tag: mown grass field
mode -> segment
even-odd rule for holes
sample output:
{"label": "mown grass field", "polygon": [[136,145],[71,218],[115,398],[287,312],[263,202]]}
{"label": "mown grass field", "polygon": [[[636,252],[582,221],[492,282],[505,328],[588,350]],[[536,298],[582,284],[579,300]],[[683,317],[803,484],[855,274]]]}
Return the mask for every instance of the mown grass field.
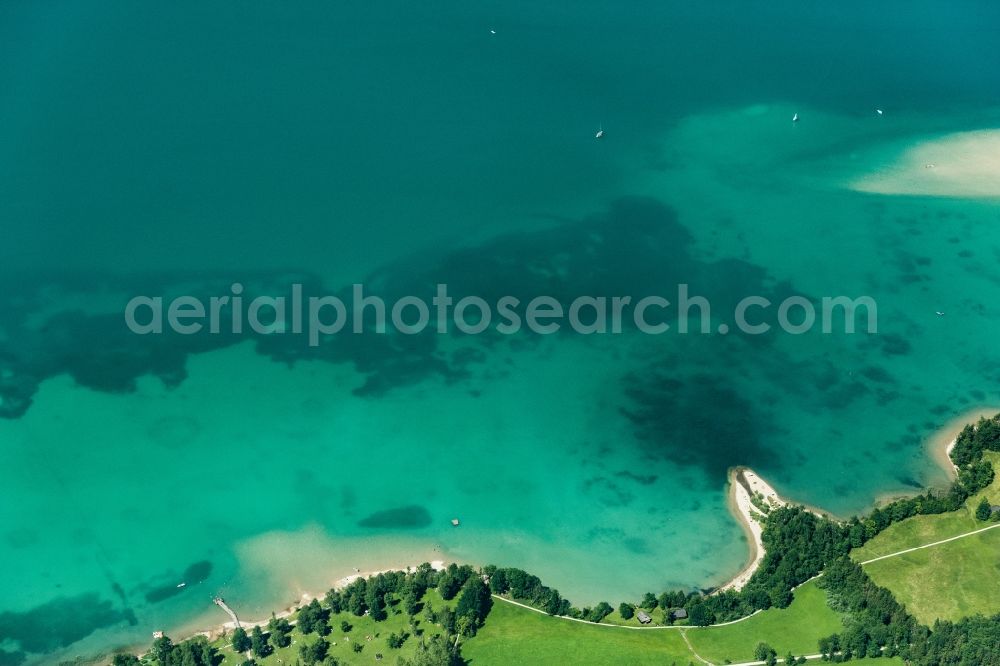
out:
{"label": "mown grass field", "polygon": [[465,643],[461,654],[474,666],[483,666],[517,664],[672,664],[684,665],[696,660],[677,630],[630,630],[610,625],[596,626],[543,615],[496,600],[484,626],[475,637]]}
{"label": "mown grass field", "polygon": [[[919,621],[932,626],[935,619],[957,619],[976,613],[991,614],[1000,612],[1000,585],[995,584],[1000,577],[1000,527],[978,534],[865,565],[866,570],[875,582],[889,589]],[[859,562],[942,540],[995,524],[976,520],[974,514],[975,508],[983,497],[993,504],[1000,504],[1000,473],[991,485],[970,498],[960,511],[947,514],[913,517],[891,526],[863,547],[852,551],[851,557]],[[984,455],[990,460],[996,470],[1000,470],[1000,453],[988,452]]]}
{"label": "mown grass field", "polygon": [[930,626],[937,619],[955,620],[977,613],[991,615],[1000,612],[1000,527],[958,540],[865,565],[865,570],[876,583],[889,589],[900,602],[920,621]]}
{"label": "mown grass field", "polygon": [[717,663],[753,661],[755,645],[759,642],[765,642],[772,646],[782,658],[789,652],[798,655],[818,653],[818,639],[841,631],[843,627],[841,616],[827,606],[825,592],[817,586],[816,581],[810,581],[796,590],[793,602],[787,609],[772,609],[759,613],[745,621],[726,626],[702,628],[693,628],[687,631],[687,637],[697,653],[704,658]]}
{"label": "mown grass field", "polygon": [[859,562],[906,549],[945,539],[983,527],[988,525],[975,519],[974,513],[976,505],[984,497],[993,504],[1000,504],[1000,453],[987,451],[984,455],[998,472],[992,484],[969,499],[964,508],[956,512],[936,515],[916,516],[890,526],[862,547],[852,551],[851,556],[854,560]]}
{"label": "mown grass field", "polygon": [[[630,630],[610,625],[594,626],[546,616],[498,601],[478,635],[465,644],[463,655],[474,666],[567,664],[588,665],[617,664],[651,664],[683,666],[702,663],[686,645],[680,630]],[[738,624],[724,627],[688,628],[683,630],[700,657],[716,663],[752,661],[754,649],[759,641],[766,641],[776,648],[784,646],[779,652],[782,659],[790,648],[798,654],[816,654],[818,638],[841,628],[840,617],[826,606],[824,592],[810,582],[789,609],[766,611]],[[864,659],[867,666],[902,666],[901,659]]]}

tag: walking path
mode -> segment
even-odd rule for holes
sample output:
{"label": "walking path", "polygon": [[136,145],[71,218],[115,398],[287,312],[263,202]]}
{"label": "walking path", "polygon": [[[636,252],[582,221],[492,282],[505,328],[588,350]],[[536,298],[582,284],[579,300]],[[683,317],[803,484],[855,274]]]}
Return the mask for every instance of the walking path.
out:
{"label": "walking path", "polygon": [[[593,622],[588,620],[562,615],[550,616],[559,619],[572,621],[602,627],[636,630],[688,630],[707,629],[732,625],[747,620],[762,611],[758,610],[751,614],[732,621],[701,627],[688,625],[682,626],[633,626]],[[931,543],[902,550],[860,562],[858,564],[863,565],[903,555],[915,551],[940,545],[1000,527],[1000,523],[992,525]],[[493,594],[492,598],[544,615],[550,615],[545,611],[505,597]],[[808,582],[822,576],[821,572],[813,577]],[[749,662],[746,664],[762,663],[764,662]],[[807,659],[814,658],[807,655]],[[746,666],[740,664],[732,666]]]}
{"label": "walking path", "polygon": [[595,626],[633,630],[683,630],[688,629],[695,630],[726,626],[742,622],[752,617],[762,611],[758,610],[751,614],[735,620],[723,623],[713,624],[708,627],[690,626],[692,625],[680,626],[675,625],[665,626],[635,626],[600,623],[564,615],[557,615],[551,616],[545,611],[517,601],[501,596],[493,594],[493,598],[537,613],[559,619],[572,621]]}
{"label": "walking path", "polygon": [[993,529],[1000,527],[1000,523],[992,525],[945,539],[931,543],[906,549],[889,554],[870,559],[859,563],[863,565],[890,558],[923,549],[932,547],[960,539]]}
{"label": "walking path", "polygon": [[681,631],[681,636],[690,652],[694,655],[694,657],[700,661],[708,666],[714,666],[713,664],[699,655],[695,650],[691,644],[687,637],[687,632]]}

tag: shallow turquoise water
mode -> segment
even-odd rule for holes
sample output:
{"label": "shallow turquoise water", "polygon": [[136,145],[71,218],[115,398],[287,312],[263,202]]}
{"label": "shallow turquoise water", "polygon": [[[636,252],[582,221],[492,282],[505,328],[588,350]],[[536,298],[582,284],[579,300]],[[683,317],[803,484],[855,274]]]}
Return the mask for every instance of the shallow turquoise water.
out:
{"label": "shallow turquoise water", "polygon": [[[818,8],[790,2],[749,13],[730,2],[705,8],[642,1],[626,12],[611,3],[382,6],[319,3],[282,12],[261,3],[222,8],[13,3],[0,6],[0,282],[0,406],[11,418],[1,419],[0,646],[10,664],[76,655],[147,640],[152,629],[202,627],[220,619],[208,598],[222,592],[243,614],[262,615],[359,568],[407,564],[440,556],[524,566],[581,604],[632,597],[668,586],[712,586],[732,575],[746,558],[746,544],[724,506],[725,468],[751,464],[790,496],[844,515],[863,510],[878,496],[944,480],[924,450],[928,435],[961,411],[1000,402],[993,334],[1000,283],[1000,207],[994,202],[859,194],[841,186],[897,145],[941,133],[995,125],[998,10],[986,4],[960,12],[919,4]],[[479,296],[672,293],[679,281],[712,298],[716,322],[727,322],[731,303],[747,294],[870,295],[879,303],[879,335],[787,336],[496,336],[339,339],[314,352],[282,339],[136,338],[122,328],[121,306],[134,293],[221,293],[235,280],[267,293],[300,279],[331,292],[361,280],[389,296],[427,292],[439,280]]]}

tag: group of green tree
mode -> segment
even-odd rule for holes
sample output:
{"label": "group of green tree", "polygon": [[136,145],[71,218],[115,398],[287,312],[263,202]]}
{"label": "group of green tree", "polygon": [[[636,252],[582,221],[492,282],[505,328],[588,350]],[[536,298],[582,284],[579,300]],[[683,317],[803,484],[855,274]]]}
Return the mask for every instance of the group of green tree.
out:
{"label": "group of green tree", "polygon": [[[162,666],[214,666],[218,661],[218,651],[202,636],[197,637],[175,644],[167,635],[154,640],[148,655],[158,664]],[[141,663],[138,658],[133,655],[124,655],[120,654],[114,656],[112,662],[114,666],[136,666]]]}

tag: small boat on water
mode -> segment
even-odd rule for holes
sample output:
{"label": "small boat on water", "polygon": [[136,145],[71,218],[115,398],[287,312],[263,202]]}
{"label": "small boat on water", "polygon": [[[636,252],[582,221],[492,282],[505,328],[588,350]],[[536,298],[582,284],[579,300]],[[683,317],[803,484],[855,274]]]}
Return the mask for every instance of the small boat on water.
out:
{"label": "small boat on water", "polygon": [[454,518],[451,520],[451,524],[455,527],[456,527],[460,525],[460,522],[458,518]]}
{"label": "small boat on water", "polygon": [[796,113],[793,115],[792,122],[794,123],[799,121],[799,115],[800,114]]}
{"label": "small boat on water", "polygon": [[183,588],[186,586],[186,582],[182,582],[175,587],[179,588]]}
{"label": "small boat on water", "polygon": [[604,133],[603,129],[599,129],[595,135],[595,139],[599,139],[603,138]]}

